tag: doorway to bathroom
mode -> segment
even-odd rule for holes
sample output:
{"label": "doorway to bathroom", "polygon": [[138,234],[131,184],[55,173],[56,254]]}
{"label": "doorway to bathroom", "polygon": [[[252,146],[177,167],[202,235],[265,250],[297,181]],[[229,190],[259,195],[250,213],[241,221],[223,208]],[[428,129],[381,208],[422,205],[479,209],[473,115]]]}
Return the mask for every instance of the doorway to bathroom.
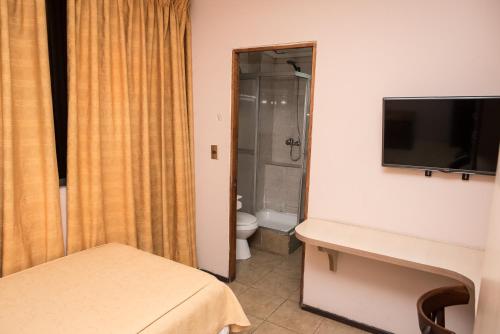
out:
{"label": "doorway to bathroom", "polygon": [[312,120],[312,102],[314,87],[314,75],[316,46],[314,42],[233,50],[232,105],[232,134],[230,208],[230,280],[235,280],[237,263],[251,262],[251,255],[264,252],[284,257],[297,252],[300,243],[295,236],[295,227],[307,217],[308,191]]}

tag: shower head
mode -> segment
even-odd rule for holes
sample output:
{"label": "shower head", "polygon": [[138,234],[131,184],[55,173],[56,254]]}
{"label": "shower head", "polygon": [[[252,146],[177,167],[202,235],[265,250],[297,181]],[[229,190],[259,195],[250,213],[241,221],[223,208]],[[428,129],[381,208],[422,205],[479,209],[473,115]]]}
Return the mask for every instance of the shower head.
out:
{"label": "shower head", "polygon": [[292,66],[293,66],[294,70],[298,72],[302,71],[301,70],[301,68],[297,65],[295,61],[291,60],[287,60],[286,63]]}

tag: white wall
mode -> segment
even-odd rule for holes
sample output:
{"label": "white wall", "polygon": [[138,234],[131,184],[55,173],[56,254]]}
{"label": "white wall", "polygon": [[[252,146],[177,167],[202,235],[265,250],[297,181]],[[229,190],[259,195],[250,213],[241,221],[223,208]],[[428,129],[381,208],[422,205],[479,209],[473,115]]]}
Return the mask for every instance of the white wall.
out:
{"label": "white wall", "polygon": [[[192,0],[195,131],[197,238],[199,263],[202,268],[226,276],[228,272],[229,162],[230,144],[231,52],[234,48],[304,41],[317,41],[316,85],[314,105],[309,216],[340,221],[477,247],[484,247],[493,186],[492,177],[475,176],[468,182],[461,181],[458,175],[437,174],[431,178],[423,177],[422,172],[381,168],[381,130],[382,96],[464,95],[500,95],[500,0],[376,0],[296,0],[280,1]],[[318,303],[322,296],[313,294],[310,288],[325,273],[326,267],[311,267],[313,252],[307,252],[306,299]],[[336,306],[349,298],[348,292],[356,288],[355,277],[350,277],[337,296],[324,305],[327,311],[333,311]],[[355,320],[368,321],[381,310],[372,304],[365,307],[365,316]],[[210,143],[219,145],[220,160],[210,160]],[[424,274],[416,272],[402,277],[425,282]],[[406,304],[413,303],[413,292],[406,291]],[[385,306],[399,297],[388,294]],[[398,321],[414,325],[405,317]]]}

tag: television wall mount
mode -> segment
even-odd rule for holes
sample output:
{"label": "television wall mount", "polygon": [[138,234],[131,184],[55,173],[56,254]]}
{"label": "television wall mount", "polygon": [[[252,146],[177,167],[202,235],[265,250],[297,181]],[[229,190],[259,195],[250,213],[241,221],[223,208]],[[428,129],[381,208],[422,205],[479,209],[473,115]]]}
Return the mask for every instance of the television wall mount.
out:
{"label": "television wall mount", "polygon": [[[465,181],[469,181],[470,177],[471,174],[469,173],[462,173],[462,180]],[[433,171],[431,170],[424,170],[424,175],[427,177],[432,177],[432,175]]]}

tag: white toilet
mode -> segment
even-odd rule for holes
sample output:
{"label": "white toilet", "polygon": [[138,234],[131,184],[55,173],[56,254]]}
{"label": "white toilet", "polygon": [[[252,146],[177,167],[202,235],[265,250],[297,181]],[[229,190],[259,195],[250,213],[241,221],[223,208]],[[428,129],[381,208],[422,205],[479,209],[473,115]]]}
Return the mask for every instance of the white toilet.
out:
{"label": "white toilet", "polygon": [[[243,260],[247,259],[251,257],[251,255],[247,239],[254,234],[258,227],[258,223],[256,217],[248,213],[242,212],[237,212],[236,241],[236,260]],[[237,197],[237,210],[241,209],[242,205],[240,199],[243,197],[239,195]]]}

